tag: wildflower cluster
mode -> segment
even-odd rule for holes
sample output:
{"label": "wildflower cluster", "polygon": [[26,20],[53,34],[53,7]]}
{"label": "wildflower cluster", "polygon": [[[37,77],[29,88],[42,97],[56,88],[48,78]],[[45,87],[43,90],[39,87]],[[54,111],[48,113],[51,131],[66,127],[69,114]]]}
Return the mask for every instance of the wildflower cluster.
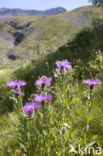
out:
{"label": "wildflower cluster", "polygon": [[[55,89],[52,91],[51,86],[53,79],[52,77],[43,76],[36,80],[34,84],[37,89],[37,94],[33,94],[34,96],[24,105],[22,99],[23,94],[20,87],[26,86],[26,82],[21,80],[17,80],[13,81],[7,83],[7,86],[12,88],[14,90],[14,94],[17,98],[20,103],[19,107],[17,107],[16,112],[19,117],[20,123],[19,131],[20,135],[19,138],[20,148],[23,154],[30,156],[34,154],[38,156],[39,155],[46,155],[50,156],[59,155],[72,155],[68,150],[72,146],[71,141],[74,146],[78,143],[75,141],[81,141],[82,144],[88,144],[89,131],[90,127],[90,122],[93,117],[91,114],[93,106],[93,103],[91,98],[87,101],[85,106],[86,110],[84,114],[86,114],[86,120],[83,124],[79,124],[83,119],[79,116],[76,110],[81,108],[78,107],[78,102],[82,102],[78,99],[79,93],[76,93],[75,89],[75,85],[72,80],[73,78],[72,74],[74,70],[73,69],[71,63],[66,60],[56,62],[57,67],[55,70],[54,79],[56,80]],[[93,87],[102,83],[100,80],[96,79],[94,80],[90,79],[86,79],[83,83],[89,85],[89,89],[90,93],[93,92]],[[51,106],[51,102],[53,98],[52,92],[54,92],[55,97],[55,101]],[[80,126],[84,124],[84,128]],[[77,124],[78,122],[79,126],[79,129]],[[89,95],[92,96],[92,94]],[[84,141],[83,139],[84,136]]]}

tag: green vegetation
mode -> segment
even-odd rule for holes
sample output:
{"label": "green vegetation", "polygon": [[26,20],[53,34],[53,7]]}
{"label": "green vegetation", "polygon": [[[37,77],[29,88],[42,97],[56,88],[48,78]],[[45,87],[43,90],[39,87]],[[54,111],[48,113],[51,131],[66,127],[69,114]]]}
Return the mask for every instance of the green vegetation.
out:
{"label": "green vegetation", "polygon": [[[51,86],[43,85],[36,90],[37,95],[32,94],[27,101],[31,102],[35,100],[32,104],[36,106],[37,105],[36,101],[38,100],[39,108],[33,108],[29,110],[29,108],[27,105],[31,106],[31,103],[25,105],[25,102],[22,101],[22,97],[21,95],[18,97],[13,94],[11,96],[14,102],[16,117],[19,119],[19,125],[16,125],[18,132],[16,136],[18,136],[17,142],[14,147],[11,143],[10,149],[7,153],[12,155],[16,154],[17,155],[16,151],[19,151],[23,155],[34,156],[34,152],[36,156],[41,155],[46,155],[51,156],[58,155],[56,156],[63,155],[67,155],[76,156],[77,154],[81,155],[87,154],[94,155],[95,151],[101,155],[102,151],[102,139],[101,134],[102,136],[103,112],[102,114],[103,108],[102,106],[103,102],[103,89],[102,85],[96,86],[93,85],[87,86],[76,77],[77,72],[74,66],[74,71],[70,72],[71,71],[66,70],[66,75],[64,74],[65,70],[61,68],[61,73],[54,72],[53,77],[55,84]],[[103,74],[103,54],[99,51],[97,54],[96,59],[91,62],[90,66],[91,68],[99,71],[99,74]],[[43,95],[43,97],[50,95],[49,97],[44,99],[40,98],[40,95]],[[87,146],[87,150],[92,146],[93,149],[94,147],[94,151],[85,150]],[[71,147],[75,148],[76,154],[72,150],[70,154]],[[83,147],[81,152],[78,145]],[[51,94],[53,95],[53,99],[51,99]],[[95,85],[98,85],[102,81],[98,81],[100,82]],[[99,146],[100,150],[96,151]],[[31,110],[34,109],[34,112]],[[39,98],[35,97],[39,96]],[[21,106],[26,105],[23,107]]]}
{"label": "green vegetation", "polygon": [[[85,26],[90,27],[94,18],[102,16],[103,12],[102,7],[82,7],[66,13],[61,14],[54,16],[47,16],[41,17],[31,16],[28,18],[27,16],[15,17],[3,20],[0,23],[0,27],[3,29],[0,29],[0,62],[1,68],[16,68],[21,67],[21,65],[36,61],[41,57],[55,51],[56,50],[61,46],[65,44],[68,40],[72,40],[75,36],[78,31],[85,27]],[[13,44],[15,43],[15,34],[19,32],[24,35],[26,35],[25,36],[21,42],[17,45]],[[12,54],[16,57],[15,61],[14,61],[7,56],[10,54]]]}
{"label": "green vegetation", "polygon": [[[24,25],[31,21],[33,23],[28,27],[32,32],[17,46],[13,46],[13,52],[18,56],[23,57],[23,59],[19,60],[12,61],[10,60],[3,64],[1,62],[0,79],[0,113],[4,113],[9,111],[13,109],[13,104],[11,99],[9,99],[10,95],[9,90],[6,86],[6,82],[11,80],[20,79],[27,81],[27,84],[24,88],[24,92],[25,94],[24,99],[24,103],[27,102],[31,94],[36,92],[36,88],[34,85],[35,80],[40,76],[46,75],[47,76],[51,76],[56,66],[55,64],[56,60],[60,60],[67,59],[72,63],[74,70],[72,91],[78,99],[78,107],[76,111],[76,115],[85,120],[86,99],[84,95],[87,95],[86,89],[83,84],[83,79],[88,78],[98,78],[103,81],[103,66],[102,68],[103,60],[103,25],[102,8],[92,7],[87,7],[83,8],[80,8],[70,12],[59,15],[54,16],[36,17],[32,17],[28,19],[27,17],[14,17],[6,20],[15,21],[20,24],[17,25],[21,26]],[[7,113],[1,115],[0,124],[0,140],[4,140],[4,143],[0,142],[0,156],[10,155],[9,154],[6,149],[10,146],[13,150],[11,155],[20,155],[21,151],[20,150],[17,142],[18,128],[18,121],[16,118],[17,116],[13,113]],[[95,116],[91,122],[90,142],[96,140],[97,144],[101,146],[102,138],[102,134],[103,106],[103,85],[94,88],[94,94],[93,101],[94,107],[92,111],[93,115]],[[3,35],[10,27],[12,35],[16,30],[7,24],[2,23],[6,26],[1,26],[2,31]],[[74,117],[73,121],[78,128],[77,123],[80,127],[85,124],[79,121]],[[5,39],[1,39],[3,44],[0,43],[4,47],[8,46],[8,43],[10,41],[12,46],[12,39],[6,42],[5,43]],[[1,57],[2,54],[7,55],[7,51],[2,50],[4,51],[0,51]],[[54,80],[52,88],[58,84]],[[12,66],[12,70],[8,69]],[[53,101],[54,104],[58,103]],[[8,32],[7,35],[11,35]],[[13,118],[13,124],[11,123]],[[6,123],[3,125],[4,121]]]}
{"label": "green vegetation", "polygon": [[88,1],[92,2],[93,5],[98,6],[103,6],[103,0],[90,0]]}
{"label": "green vegetation", "polygon": [[52,75],[52,71],[54,70],[56,60],[67,59],[72,62],[73,66],[75,66],[76,64],[77,76],[81,79],[87,75],[88,76],[95,76],[96,70],[91,69],[89,65],[90,62],[95,59],[96,55],[96,51],[100,50],[103,51],[103,45],[102,47],[103,39],[103,21],[102,19],[98,19],[93,22],[93,28],[85,28],[77,34],[75,38],[71,41],[70,41],[63,46],[61,47],[54,53],[49,54],[45,57],[40,60],[35,64],[32,64],[26,67],[27,68],[22,68],[17,71],[15,73],[18,78],[19,79],[23,79],[27,81],[28,83],[28,85],[26,87],[25,93],[29,94],[29,96],[34,89],[33,83],[37,78],[39,76],[45,75],[49,76]]}

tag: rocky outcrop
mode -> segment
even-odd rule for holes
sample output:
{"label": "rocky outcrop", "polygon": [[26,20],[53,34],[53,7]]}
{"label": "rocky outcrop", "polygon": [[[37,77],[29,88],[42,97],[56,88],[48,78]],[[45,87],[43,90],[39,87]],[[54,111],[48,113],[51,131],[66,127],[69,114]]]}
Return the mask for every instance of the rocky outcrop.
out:
{"label": "rocky outcrop", "polygon": [[14,55],[16,54],[9,53],[7,56],[8,58],[14,61],[20,58],[19,57],[19,56]]}
{"label": "rocky outcrop", "polygon": [[21,24],[15,21],[6,21],[4,22],[10,25],[10,26],[14,28],[15,32],[13,34],[10,30],[9,32],[14,38],[14,45],[17,46],[18,45],[31,33],[32,29],[28,27],[31,25],[31,22],[28,23],[24,25],[19,25]]}

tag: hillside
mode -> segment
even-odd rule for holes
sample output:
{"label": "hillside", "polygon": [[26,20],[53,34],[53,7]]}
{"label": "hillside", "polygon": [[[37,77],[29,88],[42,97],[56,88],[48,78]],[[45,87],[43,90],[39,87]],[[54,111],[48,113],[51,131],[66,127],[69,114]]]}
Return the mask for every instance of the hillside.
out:
{"label": "hillside", "polygon": [[1,19],[13,16],[23,16],[21,15],[26,16],[35,16],[33,15],[37,16],[52,15],[54,15],[68,11],[64,8],[62,7],[56,7],[58,8],[54,8],[43,11],[37,10],[27,10],[19,9],[15,9],[1,8],[0,11],[0,19]]}
{"label": "hillside", "polygon": [[[103,45],[103,10],[99,7],[84,7],[69,12],[54,16],[34,17],[29,17],[29,20],[26,16],[9,18],[10,19],[1,20],[0,33],[0,44],[2,50],[0,54],[1,60],[1,69],[6,68],[9,69],[0,70],[0,140],[0,155],[4,156],[5,155],[17,156],[29,151],[30,153],[25,155],[31,155],[31,153],[37,153],[34,155],[44,155],[44,147],[48,150],[46,155],[50,156],[59,155],[66,155],[77,156],[77,154],[72,153],[68,153],[71,143],[76,150],[78,143],[83,147],[92,143],[93,147],[102,147],[103,119]],[[28,102],[32,101],[37,94],[46,92],[46,96],[52,94],[52,99],[51,103],[46,102],[44,107],[44,101],[40,110],[35,110],[30,118],[26,118],[22,111],[21,106]],[[21,88],[22,96],[17,96],[13,90],[6,86],[6,82],[11,81],[16,79],[26,81],[27,85]],[[61,70],[61,74],[54,72],[57,67],[56,62],[58,60],[63,60],[66,59],[70,61],[73,69],[73,72],[68,71],[68,74],[62,74],[66,71]],[[38,87],[34,85],[35,81],[42,76],[49,76],[53,77],[53,81],[51,82],[51,86],[46,86]],[[102,83],[92,87],[84,84],[84,80],[90,78],[93,80],[98,79]],[[24,122],[19,120],[24,118]],[[42,146],[44,141],[46,146]],[[23,124],[29,126],[23,127]],[[27,146],[29,150],[25,151]],[[19,110],[15,113],[16,108]],[[41,109],[45,107],[45,111]],[[15,70],[11,71],[13,67]],[[18,70],[17,67],[21,67]],[[12,93],[14,97],[11,97]]]}
{"label": "hillside", "polygon": [[79,8],[72,11],[53,16],[45,16],[41,17],[35,16],[21,16],[13,17],[6,19],[0,21],[0,63],[1,69],[4,68],[10,68],[8,67],[15,68],[19,67],[23,64],[25,64],[29,62],[34,62],[36,61],[41,57],[56,50],[57,49],[61,46],[64,45],[67,41],[72,39],[78,31],[85,27],[90,27],[94,18],[99,17],[103,15],[103,9],[100,7],[82,7],[84,8]]}

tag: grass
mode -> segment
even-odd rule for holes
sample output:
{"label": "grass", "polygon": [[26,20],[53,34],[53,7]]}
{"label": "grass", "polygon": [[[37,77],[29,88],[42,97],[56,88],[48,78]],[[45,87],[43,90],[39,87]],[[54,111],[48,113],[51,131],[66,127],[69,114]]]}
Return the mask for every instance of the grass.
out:
{"label": "grass", "polygon": [[[57,82],[54,84],[51,89],[53,89],[54,95],[53,94],[54,99],[51,105],[48,106],[44,109],[50,109],[44,112],[48,114],[48,118],[46,115],[46,122],[48,122],[48,126],[50,126],[50,122],[49,117],[50,114],[52,119],[51,121],[52,126],[50,127],[50,132],[52,132],[52,134],[47,132],[48,136],[46,141],[50,141],[48,144],[48,142],[46,143],[46,147],[50,147],[50,144],[53,149],[52,152],[56,152],[57,149],[58,156],[60,152],[61,154],[61,147],[59,143],[58,145],[58,138],[56,138],[56,137],[60,136],[59,140],[61,143],[62,134],[61,137],[60,134],[56,135],[56,131],[54,125],[56,122],[56,126],[61,123],[60,127],[64,125],[61,122],[62,115],[63,114],[59,112],[62,111],[61,106],[59,99],[57,95],[60,95],[64,100],[63,104],[68,105],[69,103],[69,110],[65,109],[65,122],[69,123],[74,130],[72,132],[72,140],[71,145],[72,143],[75,147],[77,143],[83,144],[84,146],[86,139],[85,141],[85,136],[84,129],[86,124],[87,120],[86,111],[88,103],[87,97],[88,93],[89,93],[87,88],[83,83],[83,81],[80,81],[76,75],[77,73],[75,66],[74,69],[74,77],[73,75],[74,80],[70,83],[68,82],[66,86],[65,95],[63,91],[63,90],[60,89]],[[88,143],[94,142],[95,141],[96,143],[96,147],[98,144],[100,148],[102,144],[102,126],[103,116],[102,111],[103,113],[103,106],[102,108],[103,102],[103,89],[102,85],[99,86],[95,87],[93,90],[93,95],[92,99],[93,105],[92,113],[93,119],[90,120],[90,130],[88,136]],[[36,139],[37,138],[32,136],[34,136],[38,135],[40,137],[37,140],[35,147],[35,149],[33,145],[33,151],[37,150],[36,151],[35,155],[36,155],[42,151],[43,144],[40,142],[44,140],[41,136],[43,122],[42,115],[40,115],[41,111],[41,109],[39,113],[35,112],[33,123],[33,124],[30,123],[33,121],[31,120],[27,122],[31,124],[30,125],[34,125],[36,125],[32,127],[35,129],[31,129],[30,134],[31,134],[32,138]],[[6,145],[2,147],[4,152],[7,148],[7,146],[10,146],[13,150],[12,154],[17,153],[15,153],[16,149],[20,150],[16,144],[13,147],[12,143],[15,141],[11,138],[13,137],[9,138],[7,137],[8,133],[3,133],[6,131],[3,131],[2,139],[4,136],[8,138],[7,143]],[[69,111],[74,105],[75,103],[76,105],[76,109],[72,119],[72,123],[68,118],[69,118]],[[12,117],[12,114],[9,119],[10,125],[12,125],[11,120],[12,122],[12,118],[15,124],[16,117],[14,119],[15,115],[14,113]],[[68,146],[67,142],[70,141],[68,138],[69,133],[67,136],[65,134],[64,137],[67,147],[66,145],[67,148]],[[24,132],[28,137],[29,129]],[[66,94],[67,89],[69,84],[69,94]],[[56,145],[52,144],[55,137],[55,143],[57,141]],[[37,125],[35,122],[36,119],[37,123],[39,118],[39,122]],[[10,131],[10,132],[15,136],[13,131]],[[70,75],[69,73],[67,79],[69,82],[68,78]],[[39,152],[38,149],[38,144],[40,145],[39,148]],[[103,75],[101,75],[102,77],[101,79],[103,80]],[[4,122],[1,116],[2,122],[0,123]],[[60,120],[56,121],[58,117],[59,119]],[[102,70],[100,70],[100,73],[102,73]],[[37,129],[37,126],[39,126],[39,129]],[[80,127],[84,127],[82,130]],[[9,132],[9,128],[8,130],[7,128],[7,132]],[[28,152],[32,152],[29,149]],[[63,95],[60,94],[63,92]],[[54,121],[53,118],[54,118],[56,119]],[[76,130],[77,131],[79,132],[77,134]],[[78,138],[78,134],[79,136],[79,141]],[[25,142],[25,138],[23,138],[24,140]],[[74,137],[74,141],[73,143],[73,139]],[[32,84],[30,85],[33,85],[33,81]],[[32,93],[34,93],[33,90]],[[40,135],[37,134],[40,133]],[[49,136],[52,135],[52,137]],[[27,138],[30,139],[30,137]],[[67,151],[68,150],[64,151],[67,152]],[[29,155],[32,156],[32,154]],[[94,62],[93,65],[95,64]],[[64,83],[66,82],[65,80]],[[50,107],[51,109],[48,108]]]}
{"label": "grass", "polygon": [[[6,112],[12,108],[12,102],[8,99],[9,95],[8,90],[6,87],[6,82],[16,78],[26,80],[28,83],[24,89],[25,95],[24,101],[26,102],[31,93],[35,92],[36,89],[33,84],[38,77],[44,75],[51,76],[53,71],[55,67],[55,61],[58,60],[67,59],[72,62],[73,66],[75,69],[75,78],[79,80],[80,85],[78,89],[78,93],[80,97],[80,103],[83,99],[82,104],[85,100],[83,98],[82,100],[83,89],[80,84],[81,84],[82,79],[90,77],[94,77],[98,73],[97,66],[96,62],[96,70],[93,66],[91,67],[90,65],[96,59],[96,54],[95,52],[99,50],[103,51],[103,22],[102,17],[94,21],[94,25],[90,28],[85,28],[78,33],[74,36],[74,29],[76,28],[71,25],[66,26],[66,23],[69,23],[72,17],[71,23],[77,26],[77,22],[75,19],[82,19],[85,15],[88,15],[87,22],[89,18],[90,19],[94,18],[95,14],[100,17],[102,10],[102,8],[95,7],[95,9],[92,7],[88,7],[84,8],[81,8],[69,13],[67,13],[55,16],[45,16],[43,21],[42,17],[31,17],[32,24],[30,27],[36,30],[17,47],[15,47],[15,53],[19,55],[25,56],[25,61],[23,62],[24,66],[17,70],[11,69],[13,70],[6,69],[0,72],[0,83],[2,84],[0,87],[1,94],[0,97],[0,112]],[[0,124],[1,131],[0,134],[1,139],[5,141],[4,146],[0,141],[0,148],[2,149],[0,155],[6,155],[6,151],[8,146],[12,147],[15,152],[17,147],[17,154],[13,153],[13,155],[19,155],[20,151],[18,151],[17,142],[15,141],[16,136],[14,133],[16,132],[15,127],[12,127],[12,120],[9,114],[5,114],[1,115]],[[103,115],[102,117],[103,91],[103,87],[98,88],[98,90],[95,90],[94,107],[94,115],[97,114],[93,123],[91,124],[94,129],[93,133],[98,136],[102,135],[102,121]],[[28,21],[27,17],[13,17],[12,20],[16,20],[23,24],[27,23]],[[84,114],[81,112],[82,108],[85,109],[85,107],[81,106],[81,109],[78,109],[77,114],[85,118]],[[4,66],[7,68],[13,67],[14,62],[11,62]],[[103,80],[103,76],[102,71],[99,71],[99,78]],[[18,66],[22,66],[22,63],[18,61],[16,65],[16,69]],[[32,59],[32,64],[26,65],[29,63],[28,58]],[[16,121],[15,114],[11,114],[12,118],[14,118],[14,122]],[[79,24],[78,30],[82,29]],[[72,40],[70,40],[70,35],[72,35]],[[56,29],[54,30],[55,25],[56,25]],[[55,53],[52,52],[56,49]],[[95,125],[99,122],[98,126]],[[36,34],[37,30],[39,34]],[[44,51],[46,48],[46,54]],[[13,145],[14,141],[15,143],[14,147]],[[65,27],[63,26],[65,22]],[[50,44],[50,49],[48,48]],[[27,51],[30,50],[30,53]],[[81,18],[81,14],[83,17]],[[14,135],[14,139],[12,138]],[[6,142],[5,138],[7,138]],[[38,27],[40,26],[43,28]],[[68,21],[65,20],[68,19]],[[40,34],[40,39],[39,37]],[[2,69],[2,64],[1,67]],[[40,32],[39,29],[40,28]]]}
{"label": "grass", "polygon": [[[91,24],[93,19],[98,17],[102,17],[103,11],[102,7],[82,7],[66,13],[61,14],[54,16],[46,16],[40,17],[32,16],[28,17],[26,16],[22,16],[12,17],[8,19],[2,20],[1,19],[2,23],[0,23],[1,29],[0,33],[2,36],[0,37],[1,41],[0,47],[2,48],[1,53],[0,51],[1,56],[5,57],[6,58],[5,65],[6,63],[5,68],[9,68],[13,66],[16,68],[20,67],[21,65],[29,60],[29,62],[33,61],[37,61],[40,57],[42,53],[43,56],[45,51],[46,54],[53,52],[63,45],[69,40],[71,40],[75,37],[76,33],[86,26],[91,28]],[[12,36],[14,32],[18,32],[20,30],[16,30],[8,24],[3,23],[3,21],[9,22],[10,21],[11,21],[17,24],[15,25],[21,26],[25,25],[31,21],[31,25],[26,29],[26,33],[29,32],[25,39],[18,46],[14,46],[13,44],[14,40],[13,36]],[[16,66],[13,64],[15,63],[8,59],[6,57],[8,53],[12,53],[20,57],[20,59],[15,61]],[[1,65],[3,65],[2,62]],[[5,53],[4,55],[2,54]]]}
{"label": "grass", "polygon": [[28,65],[26,68],[22,68],[15,72],[19,80],[20,79],[25,79],[28,83],[25,92],[27,91],[27,94],[32,94],[30,93],[34,90],[34,86],[32,84],[34,83],[38,76],[40,76],[45,75],[50,76],[55,67],[55,64],[56,60],[68,59],[68,60],[72,62],[73,66],[75,66],[76,64],[77,76],[80,78],[78,79],[83,79],[81,78],[86,77],[94,75],[96,72],[95,70],[91,70],[88,63],[92,61],[96,57],[96,53],[95,52],[99,50],[103,51],[103,45],[102,47],[103,39],[103,34],[102,30],[103,26],[102,20],[100,20],[100,22],[97,27],[96,29],[95,24],[93,29],[86,28],[79,32],[75,38],[71,41],[68,42],[63,46],[59,48],[58,49],[55,53],[48,54],[48,55],[43,57],[36,63]]}
{"label": "grass", "polygon": [[[44,54],[43,56],[41,53],[41,58],[37,58],[39,59],[37,62],[35,61],[32,62],[32,64],[27,65],[27,63],[23,65],[23,67],[17,70],[4,70],[4,71],[0,73],[1,79],[1,85],[2,83],[1,90],[1,103],[0,105],[2,109],[1,110],[2,113],[4,110],[12,107],[12,105],[9,99],[8,100],[8,95],[6,86],[5,86],[7,81],[11,80],[16,78],[25,80],[29,83],[28,84],[25,88],[25,92],[26,96],[24,97],[28,97],[35,89],[33,84],[38,77],[39,76],[45,75],[50,76],[55,67],[55,64],[56,60],[68,59],[68,60],[72,62],[73,66],[77,65],[76,66],[77,74],[76,76],[79,77],[80,81],[84,76],[86,77],[96,75],[94,74],[98,71],[92,70],[90,68],[88,63],[90,63],[96,56],[96,51],[99,50],[103,51],[103,45],[102,47],[103,39],[103,31],[102,33],[103,27],[103,23],[101,19],[99,19],[100,21],[95,20],[94,24],[94,28],[90,29],[91,28],[86,28],[79,32],[73,40],[68,42],[59,48],[57,50],[55,53],[49,53],[48,55]],[[97,27],[95,27],[96,26],[95,22],[99,22],[97,23]],[[3,105],[3,109],[2,107]]]}
{"label": "grass", "polygon": [[[45,75],[46,75],[50,76],[52,72],[55,67],[55,64],[56,60],[60,59],[67,59],[72,62],[73,66],[76,65],[77,75],[81,80],[83,77],[83,75],[88,75],[86,76],[93,75],[95,72],[94,70],[94,73],[89,68],[88,62],[93,61],[91,60],[95,59],[95,53],[98,49],[99,50],[103,51],[103,45],[102,47],[103,39],[103,22],[101,18],[98,20],[94,21],[93,28],[86,28],[79,32],[73,40],[68,42],[59,48],[57,50],[55,53],[50,53],[42,55],[42,53],[40,53],[41,57],[38,61],[32,61],[32,64],[28,65],[25,65],[29,63],[29,61],[28,61],[24,64],[23,68],[16,70],[13,69],[12,71],[8,70],[4,70],[2,74],[2,72],[0,73],[2,86],[1,87],[2,92],[1,99],[1,108],[3,104],[7,102],[5,102],[8,98],[8,94],[6,91],[7,89],[5,88],[6,82],[12,79],[18,78],[19,79],[23,79],[27,81],[29,83],[28,84],[25,88],[25,93],[29,95],[30,95],[33,90],[34,90],[34,86],[32,84],[34,83],[38,76]],[[9,107],[10,103],[8,99],[8,101],[6,105],[7,106]],[[97,27],[96,25],[97,22]],[[11,108],[12,104],[10,107]],[[4,107],[3,108],[7,108],[5,107]],[[4,95],[5,93],[5,97]]]}
{"label": "grass", "polygon": [[8,147],[11,147],[12,149],[16,149],[15,148],[17,145],[17,127],[18,123],[17,116],[16,117],[15,113],[7,113],[0,115],[0,130],[1,128],[0,133],[0,155],[2,156],[6,155],[4,156],[8,155],[7,156],[10,154],[7,152]]}

